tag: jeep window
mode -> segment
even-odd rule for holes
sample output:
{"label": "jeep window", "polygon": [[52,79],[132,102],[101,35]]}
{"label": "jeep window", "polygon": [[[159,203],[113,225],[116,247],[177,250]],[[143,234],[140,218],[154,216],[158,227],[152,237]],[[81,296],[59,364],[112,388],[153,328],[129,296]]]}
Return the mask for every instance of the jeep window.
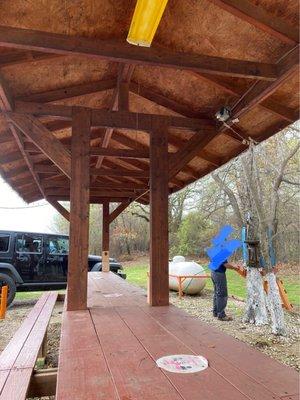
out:
{"label": "jeep window", "polygon": [[8,252],[9,246],[10,237],[11,236],[7,235],[0,234],[0,252]]}
{"label": "jeep window", "polygon": [[22,234],[24,235],[19,235],[17,236],[16,245],[16,252],[21,253],[26,253],[41,254],[42,252],[42,236],[33,234]]}
{"label": "jeep window", "polygon": [[59,255],[68,254],[69,250],[69,240],[68,238],[58,237],[56,238],[49,238],[47,242],[46,249],[46,250],[48,254]]}

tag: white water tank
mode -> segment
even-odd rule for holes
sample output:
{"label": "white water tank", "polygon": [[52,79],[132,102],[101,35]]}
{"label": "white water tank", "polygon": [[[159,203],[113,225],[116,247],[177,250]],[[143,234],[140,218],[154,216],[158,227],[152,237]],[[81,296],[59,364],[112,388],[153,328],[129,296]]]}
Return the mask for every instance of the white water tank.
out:
{"label": "white water tank", "polygon": [[[188,275],[196,275],[201,276],[206,275],[204,268],[200,265],[193,261],[185,261],[185,258],[182,256],[175,256],[169,264],[169,274],[177,276]],[[206,278],[186,278],[182,283],[183,292],[187,294],[196,294],[201,293],[206,284]],[[179,290],[178,283],[178,278],[169,276],[169,289],[177,291]]]}

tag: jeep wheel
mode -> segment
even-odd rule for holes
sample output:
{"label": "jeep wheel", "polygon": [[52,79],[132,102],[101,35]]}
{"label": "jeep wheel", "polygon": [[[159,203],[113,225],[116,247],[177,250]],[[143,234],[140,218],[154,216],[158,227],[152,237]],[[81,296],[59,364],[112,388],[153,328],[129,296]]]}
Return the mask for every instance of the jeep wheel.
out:
{"label": "jeep wheel", "polygon": [[0,273],[0,290],[3,286],[7,285],[8,287],[8,291],[7,306],[9,306],[12,302],[14,300],[16,292],[16,285],[14,281],[10,276],[6,274]]}

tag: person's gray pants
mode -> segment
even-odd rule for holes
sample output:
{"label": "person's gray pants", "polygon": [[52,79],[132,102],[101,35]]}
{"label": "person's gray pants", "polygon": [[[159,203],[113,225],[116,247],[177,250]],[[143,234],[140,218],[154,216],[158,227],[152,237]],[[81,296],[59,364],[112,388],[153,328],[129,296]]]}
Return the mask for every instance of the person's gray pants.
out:
{"label": "person's gray pants", "polygon": [[227,305],[228,294],[227,287],[227,283],[226,274],[221,272],[212,271],[211,276],[214,288],[213,305],[213,315],[217,317],[221,318],[225,317],[225,309]]}

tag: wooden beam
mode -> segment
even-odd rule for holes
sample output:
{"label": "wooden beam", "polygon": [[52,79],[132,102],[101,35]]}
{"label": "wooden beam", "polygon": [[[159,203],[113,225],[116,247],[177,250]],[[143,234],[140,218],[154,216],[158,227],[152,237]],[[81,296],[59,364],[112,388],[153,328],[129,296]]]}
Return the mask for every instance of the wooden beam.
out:
{"label": "wooden beam", "polygon": [[217,131],[217,130],[213,132],[206,135],[201,138],[197,134],[193,135],[191,139],[189,139],[187,143],[171,158],[169,166],[169,179],[177,175],[183,167],[195,157],[198,155],[199,151],[203,150],[206,145],[217,136],[221,133]]}
{"label": "wooden beam", "polygon": [[138,171],[134,170],[116,169],[105,169],[103,168],[99,169],[95,168],[91,168],[90,170],[90,174],[93,175],[106,177],[104,176],[123,177],[144,178],[149,178],[149,171]]}
{"label": "wooden beam", "polygon": [[5,133],[0,134],[0,144],[2,144],[10,142],[14,140],[14,138],[10,132],[11,131],[6,131],[8,132],[3,132]]}
{"label": "wooden beam", "polygon": [[[126,88],[121,89],[125,92],[119,95],[120,91],[120,85],[124,84],[128,84],[131,78],[132,74],[134,70],[134,66],[126,65],[119,65],[118,71],[117,86],[114,92],[111,100],[110,109],[112,111],[122,110],[129,111],[129,93],[127,89],[127,95],[126,93]],[[113,133],[113,127],[108,127],[105,132],[101,146],[103,148],[107,148],[109,144],[111,137]],[[96,164],[96,168],[100,168],[102,165],[104,159],[104,155],[100,155],[97,160]],[[119,108],[119,102],[122,105]]]}
{"label": "wooden beam", "polygon": [[[89,108],[92,113],[92,126],[117,129],[125,129],[141,131],[149,131],[149,132],[157,126],[162,125],[180,129],[196,130],[206,127],[211,127],[215,126],[215,120],[205,118],[203,119],[189,118],[156,114],[135,113],[123,111],[109,111]],[[46,104],[15,101],[15,112],[23,114],[28,114],[38,116],[52,116],[70,120],[72,113],[72,107],[63,105]]]}
{"label": "wooden beam", "polygon": [[19,161],[22,159],[22,154],[19,152],[21,151],[15,151],[8,153],[4,154],[0,154],[0,160],[1,164],[5,164],[12,163]]}
{"label": "wooden beam", "polygon": [[[104,148],[102,147],[90,146],[90,156],[102,156],[114,158],[143,159],[149,159],[149,151],[145,151],[129,149]],[[24,147],[25,151],[33,153],[40,152],[40,149],[32,142],[25,142]],[[70,151],[71,147],[69,144],[63,146],[66,150]]]}
{"label": "wooden beam", "polygon": [[26,396],[31,398],[40,397],[55,396],[56,392],[57,370],[57,368],[47,368],[49,369],[34,370],[33,374],[31,378],[29,388]]}
{"label": "wooden beam", "polygon": [[109,229],[110,225],[109,218],[110,220],[109,209],[109,201],[103,203],[102,222],[102,271],[104,272],[108,272],[110,271],[109,260],[109,252],[110,234]]}
{"label": "wooden beam", "polygon": [[8,119],[26,136],[35,143],[35,144],[69,179],[71,176],[71,158],[69,153],[65,149],[61,143],[51,132],[46,129],[40,121],[33,117],[27,115],[23,115],[15,113],[8,114]]}
{"label": "wooden beam", "polygon": [[[103,189],[101,189],[95,188],[97,189],[90,190],[90,196],[93,197],[101,197],[106,198],[110,197],[131,198],[135,197],[138,195],[137,194],[134,190],[130,191],[128,190],[124,191],[120,191],[108,189],[107,190]],[[59,187],[57,188],[47,188],[46,187],[45,192],[47,196],[58,196],[62,195],[63,196],[71,194],[69,188],[63,188]]]}
{"label": "wooden beam", "polygon": [[2,76],[2,74],[0,74],[0,109],[6,111],[12,111],[14,108],[14,102],[12,94],[10,88],[9,88],[7,83]]}
{"label": "wooden beam", "polygon": [[149,157],[149,151],[144,151],[129,149],[115,149],[111,148],[95,147],[91,147],[90,150],[90,155],[93,156],[103,156],[108,157],[136,159],[148,159]]}
{"label": "wooden beam", "polygon": [[90,160],[89,156],[90,132],[90,127],[91,115],[89,110],[78,107],[73,107],[72,132],[71,167],[70,213],[70,249],[68,259],[68,284],[67,307],[67,311],[87,309],[87,283],[88,261],[89,239],[89,189],[90,179],[89,172]]}
{"label": "wooden beam", "polygon": [[130,202],[124,202],[119,204],[109,215],[109,223],[112,223],[127,207],[131,204],[131,200]]}
{"label": "wooden beam", "polygon": [[24,144],[22,136],[20,131],[13,124],[9,124],[10,129],[15,139],[20,151],[23,156],[25,162],[39,191],[42,196],[42,197],[46,197],[42,186],[40,180],[38,176],[35,172],[33,166],[33,164],[30,158],[26,153],[24,149]]}
{"label": "wooden beam", "polygon": [[149,48],[132,46],[124,42],[114,42],[90,38],[77,37],[61,34],[24,29],[5,26],[0,26],[0,46],[45,52],[48,53],[82,55],[101,58],[119,62],[146,65],[153,65],[170,68],[191,70],[213,74],[219,74],[225,76],[241,77],[254,79],[273,80],[277,78],[276,70],[273,65],[269,64],[203,55],[175,52],[162,48]]}
{"label": "wooden beam", "polygon": [[185,104],[181,104],[174,100],[159,93],[151,88],[147,87],[135,82],[131,82],[129,88],[131,92],[139,96],[149,100],[154,103],[164,107],[169,110],[171,110],[186,117],[191,118],[211,118],[210,113],[211,115],[212,110],[202,110],[201,112],[197,112],[191,109],[191,107]]}
{"label": "wooden beam", "polygon": [[59,202],[55,200],[51,200],[51,198],[47,198],[48,203],[52,205],[65,219],[70,222],[70,212],[63,207]]}
{"label": "wooden beam", "polygon": [[169,304],[169,276],[168,271],[169,265],[168,232],[168,144],[167,131],[166,127],[162,127],[160,132],[150,135],[150,268],[148,300],[149,304],[153,306],[164,306]]}
{"label": "wooden beam", "polygon": [[[90,190],[98,189],[107,190],[130,190],[140,192],[144,191],[148,189],[148,184],[143,184],[129,183],[128,181],[123,183],[121,182],[117,183],[113,182],[96,182],[90,183]],[[43,188],[70,188],[70,181],[66,179],[62,178],[56,179],[51,179],[43,179]]]}
{"label": "wooden beam", "polygon": [[283,20],[278,18],[277,16],[266,11],[262,8],[246,0],[241,1],[239,0],[209,0],[222,9],[260,29],[272,36],[286,43],[291,44],[299,43],[299,29],[295,26],[289,24]]}
{"label": "wooden beam", "polygon": [[[106,197],[91,197],[89,198],[90,204],[102,204],[108,201],[108,198]],[[70,196],[60,195],[62,196],[50,196],[48,197],[52,200],[61,201],[70,201]],[[111,203],[120,203],[126,201],[126,199],[127,198],[121,197],[115,197],[109,199]],[[30,202],[36,201],[42,198],[40,197],[35,196],[35,197],[29,199],[29,203]],[[133,199],[129,198],[127,200],[130,201]]]}
{"label": "wooden beam", "polygon": [[[103,168],[99,169],[95,168],[90,168],[90,175],[102,177],[110,176],[113,177],[124,177],[145,178],[149,178],[149,171],[141,171],[122,169],[113,169]],[[58,169],[55,165],[43,164],[34,164],[34,168],[35,172],[45,174],[58,174]]]}
{"label": "wooden beam", "polygon": [[279,72],[279,78],[275,82],[269,83],[256,81],[250,88],[235,104],[232,108],[232,119],[238,118],[245,114],[251,109],[259,104],[273,94],[278,88],[281,85],[291,78],[291,76],[297,72],[299,67],[299,46],[297,46],[289,52],[276,64]]}
{"label": "wooden beam", "polygon": [[35,62],[43,60],[47,60],[51,58],[56,58],[62,56],[55,54],[50,54],[37,52],[25,51],[15,51],[13,52],[5,52],[0,54],[0,68],[8,66],[21,64],[26,63]]}
{"label": "wooden beam", "polygon": [[17,97],[16,100],[41,103],[46,103],[60,100],[73,98],[78,96],[82,96],[88,94],[99,92],[111,89],[115,87],[116,83],[114,79],[106,79],[108,80],[103,80],[74,85],[52,90],[47,91],[43,92],[28,94]]}
{"label": "wooden beam", "polygon": [[[291,122],[295,121],[295,112],[291,109],[290,109],[283,105],[278,103],[271,99],[267,98],[259,104],[260,107],[277,116]],[[228,84],[223,81],[221,81],[219,77],[205,74],[193,73],[193,74],[212,85],[225,92],[232,96],[239,98],[245,93],[239,89],[233,88]]]}

